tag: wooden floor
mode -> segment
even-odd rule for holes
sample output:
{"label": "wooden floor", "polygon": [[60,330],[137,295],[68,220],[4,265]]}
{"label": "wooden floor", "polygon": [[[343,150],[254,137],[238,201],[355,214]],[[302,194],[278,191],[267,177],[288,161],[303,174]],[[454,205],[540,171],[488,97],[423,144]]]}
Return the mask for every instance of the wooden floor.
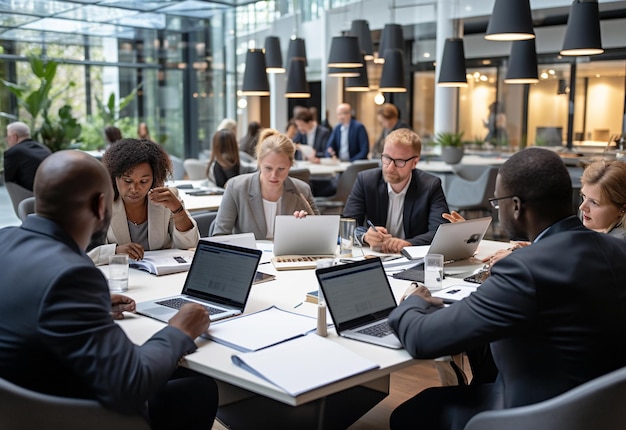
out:
{"label": "wooden floor", "polygon": [[[391,374],[391,385],[390,394],[382,401],[349,428],[349,430],[384,430],[389,428],[389,417],[391,413],[397,406],[426,388],[441,385],[439,375],[432,361],[424,361],[413,366]],[[226,430],[229,429],[216,421],[212,429],[215,430]]]}

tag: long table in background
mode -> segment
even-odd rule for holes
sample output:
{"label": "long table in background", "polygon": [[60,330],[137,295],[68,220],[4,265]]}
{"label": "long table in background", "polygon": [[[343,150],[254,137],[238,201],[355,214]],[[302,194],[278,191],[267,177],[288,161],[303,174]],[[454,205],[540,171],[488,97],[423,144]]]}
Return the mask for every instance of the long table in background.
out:
{"label": "long table in background", "polygon": [[[183,366],[216,379],[220,388],[220,407],[218,413],[220,420],[233,428],[346,428],[389,394],[390,373],[417,363],[405,350],[393,350],[339,337],[333,328],[328,329],[328,339],[347,348],[363,357],[379,364],[379,368],[314,389],[297,396],[290,395],[278,387],[232,363],[231,357],[236,351],[223,345],[203,339],[197,339],[198,350],[183,360]],[[314,270],[276,271],[269,261],[272,255],[272,243],[261,241],[256,245],[264,254],[258,270],[276,275],[276,280],[253,285],[245,312],[249,313],[275,306],[286,310],[316,317],[317,306],[305,301],[306,293],[318,288]],[[131,268],[127,295],[138,301],[153,299],[179,294],[182,289],[187,272],[158,277]],[[129,314],[119,323],[132,341],[140,345],[163,327],[163,323],[138,315]],[[457,263],[449,269],[456,273],[466,272],[481,266],[480,258],[509,245],[501,242],[482,241],[476,259]],[[411,282],[389,278],[396,300],[400,298]],[[444,281],[444,287],[458,284],[461,280],[448,276]]]}

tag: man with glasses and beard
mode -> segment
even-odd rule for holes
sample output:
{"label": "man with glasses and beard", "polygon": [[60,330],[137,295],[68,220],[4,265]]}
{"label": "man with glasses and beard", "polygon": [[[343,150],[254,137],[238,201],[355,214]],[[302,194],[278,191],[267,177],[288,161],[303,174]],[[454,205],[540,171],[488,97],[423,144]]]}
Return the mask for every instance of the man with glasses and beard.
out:
{"label": "man with glasses and beard", "polygon": [[170,320],[168,325],[140,346],[133,344],[114,320],[135,309],[135,302],[126,296],[109,293],[106,279],[84,252],[92,237],[106,232],[111,218],[113,191],[108,171],[97,159],[79,151],[58,151],[44,160],[37,171],[34,186],[36,214],[29,216],[20,227],[6,227],[0,231],[2,269],[0,278],[0,377],[27,389],[56,396],[98,400],[104,407],[126,414],[141,414],[150,422],[153,429],[186,428],[190,429],[211,428],[217,408],[217,387],[212,379],[177,367],[179,360],[196,349],[194,339],[208,329],[209,313],[200,305],[186,305]]}
{"label": "man with glasses and beard", "polygon": [[350,195],[347,200],[343,216],[357,219],[357,237],[374,249],[389,253],[399,253],[403,247],[430,244],[439,225],[447,221],[441,216],[449,210],[439,178],[416,169],[421,154],[421,138],[410,129],[399,129],[390,133],[385,140],[381,157],[382,167],[378,169],[372,169],[360,172]]}

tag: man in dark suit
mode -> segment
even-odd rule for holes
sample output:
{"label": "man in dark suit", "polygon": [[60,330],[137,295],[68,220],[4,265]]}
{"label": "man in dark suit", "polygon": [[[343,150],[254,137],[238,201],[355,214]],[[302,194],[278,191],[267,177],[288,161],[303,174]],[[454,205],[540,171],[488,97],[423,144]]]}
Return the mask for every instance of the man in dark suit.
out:
{"label": "man in dark suit", "polygon": [[24,122],[13,122],[7,126],[7,132],[6,139],[8,147],[4,154],[4,173],[5,181],[10,182],[14,182],[31,191],[33,190],[33,183],[36,171],[40,163],[51,154],[50,149],[30,138],[30,129]]}
{"label": "man in dark suit", "polygon": [[346,103],[342,103],[337,108],[337,117],[339,124],[333,130],[328,140],[326,151],[331,156],[337,156],[340,160],[353,162],[357,160],[366,159],[369,151],[369,142],[367,133],[363,124],[353,119],[350,105]]}
{"label": "man in dark suit", "polygon": [[140,413],[150,419],[153,429],[190,428],[211,428],[217,408],[217,387],[212,379],[176,367],[180,359],[197,348],[193,340],[208,329],[209,313],[200,305],[187,305],[161,330],[140,346],[132,344],[114,318],[123,318],[123,311],[135,311],[135,302],[126,296],[110,294],[105,277],[84,252],[91,238],[105,232],[110,221],[113,190],[107,170],[97,159],[79,151],[58,151],[43,161],[35,178],[36,215],[32,215],[19,227],[8,227],[0,230],[0,260],[3,266],[0,277],[0,377],[34,391],[65,397],[95,399],[106,407],[122,413]]}
{"label": "man in dark suit", "polygon": [[293,141],[297,146],[301,155],[304,151],[300,149],[300,145],[308,145],[314,150],[310,155],[299,158],[314,162],[319,162],[319,158],[325,157],[326,146],[330,135],[330,130],[317,124],[312,113],[308,110],[298,111],[298,113],[294,118],[298,131]]}
{"label": "man in dark suit", "polygon": [[[382,158],[382,168],[363,171],[358,176],[352,191],[347,200],[343,215],[357,220],[358,229],[357,236],[374,248],[387,252],[397,253],[405,246],[430,244],[438,226],[447,221],[442,218],[442,214],[449,211],[439,178],[416,169],[421,151],[421,139],[416,133],[408,129],[399,129],[389,134],[385,142]],[[364,227],[366,221],[373,223],[377,229]]]}
{"label": "man in dark suit", "polygon": [[391,416],[391,429],[423,427],[462,429],[472,416],[483,410],[510,408],[537,403],[565,392],[578,385],[626,365],[626,264],[626,243],[622,240],[586,229],[572,211],[570,177],[560,157],[552,151],[532,147],[515,154],[501,166],[497,179],[493,201],[498,208],[502,226],[512,235],[529,238],[534,244],[515,251],[492,267],[491,276],[469,297],[446,308],[422,286],[410,295],[390,315],[389,322],[410,354],[417,358],[431,358],[463,351],[473,346],[489,343],[499,372],[495,383],[469,386],[441,387],[425,390],[396,409]]}

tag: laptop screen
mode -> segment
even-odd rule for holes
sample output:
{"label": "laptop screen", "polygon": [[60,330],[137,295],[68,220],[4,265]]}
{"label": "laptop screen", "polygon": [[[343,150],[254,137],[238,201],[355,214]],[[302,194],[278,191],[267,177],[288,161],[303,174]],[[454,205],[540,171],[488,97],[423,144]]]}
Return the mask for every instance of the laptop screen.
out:
{"label": "laptop screen", "polygon": [[262,251],[255,249],[244,248],[231,245],[200,240],[198,244],[183,290],[184,294],[230,306],[242,305],[246,303]]}
{"label": "laptop screen", "polygon": [[396,306],[395,299],[382,265],[380,258],[374,258],[353,263],[316,270],[316,273],[337,330],[341,331],[373,321],[385,318]]}
{"label": "laptop screen", "polygon": [[275,216],[274,247],[274,255],[278,256],[291,255],[334,255],[337,247],[340,215],[330,215],[308,216],[304,218],[297,218],[291,215]]}

